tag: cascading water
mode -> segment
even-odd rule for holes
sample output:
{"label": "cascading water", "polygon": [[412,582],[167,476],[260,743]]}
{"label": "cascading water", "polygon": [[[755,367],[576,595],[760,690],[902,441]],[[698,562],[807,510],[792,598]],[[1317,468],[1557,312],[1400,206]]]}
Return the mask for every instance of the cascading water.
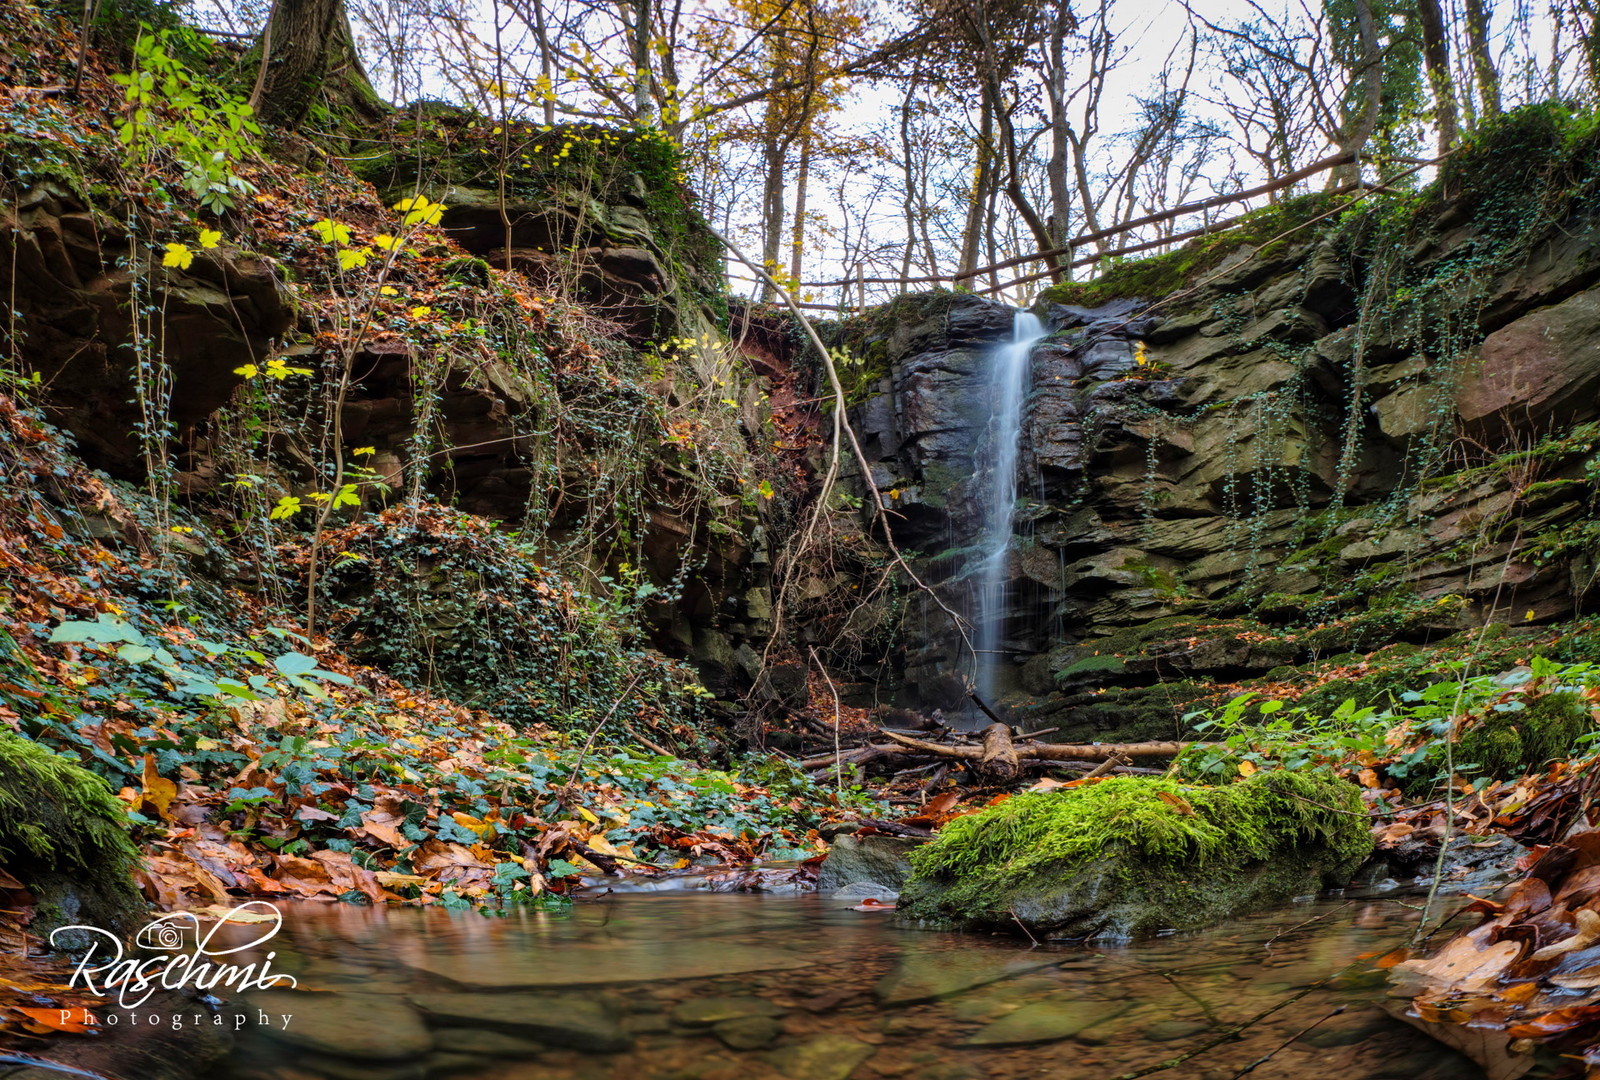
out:
{"label": "cascading water", "polygon": [[983,532],[979,550],[979,567],[974,579],[975,604],[972,616],[977,654],[977,692],[987,702],[993,702],[997,685],[998,653],[1008,605],[1009,575],[1006,558],[1011,543],[1017,491],[1016,479],[1023,403],[1029,380],[1029,360],[1032,346],[1048,332],[1039,317],[1021,310],[1014,315],[1012,341],[995,350],[991,373],[989,402],[992,412],[983,457],[989,464],[988,480],[981,491]]}

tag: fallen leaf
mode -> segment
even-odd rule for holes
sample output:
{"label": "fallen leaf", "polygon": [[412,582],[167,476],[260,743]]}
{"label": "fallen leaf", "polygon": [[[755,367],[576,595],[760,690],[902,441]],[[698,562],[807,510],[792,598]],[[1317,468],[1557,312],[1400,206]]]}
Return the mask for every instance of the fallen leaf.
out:
{"label": "fallen leaf", "polygon": [[1186,799],[1165,791],[1158,791],[1158,796],[1163,802],[1172,807],[1182,816],[1196,816],[1192,806]]}
{"label": "fallen leaf", "polygon": [[150,812],[162,820],[170,820],[169,808],[177,793],[177,786],[175,782],[160,777],[153,754],[147,753],[144,757],[143,788],[140,794],[140,812]]}
{"label": "fallen leaf", "polygon": [[97,1029],[93,1014],[83,1007],[70,1009],[27,1007],[17,1006],[16,1009],[36,1025],[54,1031],[72,1034],[87,1034]]}

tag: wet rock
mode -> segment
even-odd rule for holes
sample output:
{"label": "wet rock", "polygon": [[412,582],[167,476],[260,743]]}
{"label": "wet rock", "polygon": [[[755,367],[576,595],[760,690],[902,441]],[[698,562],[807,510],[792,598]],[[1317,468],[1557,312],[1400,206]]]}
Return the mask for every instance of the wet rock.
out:
{"label": "wet rock", "polygon": [[622,1027],[617,1017],[599,1003],[585,998],[516,994],[467,994],[432,993],[413,996],[410,1000],[435,1022],[461,1027],[478,1027],[524,1037],[543,1043],[580,1050],[607,1053],[623,1051],[633,1046],[633,1039]]}
{"label": "wet rock", "polygon": [[1001,949],[965,950],[916,952],[905,958],[874,987],[874,995],[883,1005],[896,1006],[936,1000],[1059,964],[1059,957],[1021,954]]}
{"label": "wet rock", "polygon": [[713,1033],[724,1045],[737,1050],[754,1050],[770,1045],[782,1032],[782,1025],[768,1016],[748,1016],[742,1018],[726,1020],[713,1025]]}
{"label": "wet rock", "polygon": [[876,835],[859,838],[850,834],[840,834],[835,838],[818,874],[818,892],[827,895],[852,884],[869,883],[882,886],[897,893],[911,874],[909,854],[926,841],[914,838]]}
{"label": "wet rock", "polygon": [[1210,1029],[1212,1025],[1207,1021],[1198,1019],[1194,1020],[1183,1020],[1175,1019],[1158,1021],[1142,1028],[1140,1033],[1144,1039],[1154,1042],[1167,1042],[1190,1038]]}
{"label": "wet rock", "polygon": [[786,1010],[761,998],[746,996],[742,997],[724,997],[698,998],[683,1003],[672,1010],[671,1018],[674,1023],[689,1027],[704,1027],[738,1019],[781,1016]]}
{"label": "wet rock", "polygon": [[[404,1061],[422,1056],[432,1047],[432,1040],[419,1014],[399,998],[379,995],[340,994],[335,1002],[323,995],[285,991],[268,991],[244,995],[243,1008],[267,1013],[274,1022],[255,1029],[261,1034],[276,1041],[316,1053],[374,1063]],[[281,1020],[282,1013],[292,1016],[285,1028]]]}
{"label": "wet rock", "polygon": [[1324,1022],[1311,1031],[1299,1037],[1298,1041],[1306,1045],[1323,1049],[1362,1043],[1383,1032],[1404,1027],[1381,1009],[1374,1008],[1349,1012]]}
{"label": "wet rock", "polygon": [[421,1061],[399,1062],[367,1062],[307,1053],[295,1056],[295,1064],[330,1080],[424,1080],[428,1074],[425,1065]]}
{"label": "wet rock", "polygon": [[974,1046],[1006,1046],[1058,1041],[1076,1037],[1126,1011],[1128,1006],[1122,1002],[1044,1000],[1026,1005],[986,1026],[967,1040],[966,1044]]}
{"label": "wet rock", "polygon": [[767,1058],[790,1080],[848,1080],[860,1065],[875,1054],[877,1047],[848,1036],[831,1034],[818,1036],[795,1047],[772,1052]]}
{"label": "wet rock", "polygon": [[428,1080],[432,1080],[436,1077],[453,1076],[481,1072],[487,1064],[485,1058],[470,1053],[436,1053],[429,1056],[424,1065],[424,1072]]}
{"label": "wet rock", "polygon": [[788,950],[728,944],[711,951],[692,941],[617,943],[587,959],[582,966],[558,965],[537,954],[501,951],[453,953],[420,956],[409,961],[415,967],[467,987],[506,990],[708,978],[745,972],[792,970],[808,966],[812,961]]}
{"label": "wet rock", "polygon": [[503,1058],[531,1058],[542,1052],[543,1046],[533,1040],[502,1032],[480,1028],[463,1027],[459,1028],[438,1028],[433,1033],[433,1040],[436,1050],[458,1054],[470,1054]]}

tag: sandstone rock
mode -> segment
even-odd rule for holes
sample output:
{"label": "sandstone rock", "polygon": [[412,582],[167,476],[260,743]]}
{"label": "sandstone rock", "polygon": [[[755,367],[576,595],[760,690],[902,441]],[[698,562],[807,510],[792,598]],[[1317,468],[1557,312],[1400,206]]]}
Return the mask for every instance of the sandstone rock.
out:
{"label": "sandstone rock", "polygon": [[1462,420],[1481,429],[1533,431],[1546,429],[1551,422],[1568,423],[1595,416],[1600,382],[1600,291],[1590,290],[1554,306],[1537,310],[1488,335],[1479,352],[1479,369],[1461,380],[1454,399]]}

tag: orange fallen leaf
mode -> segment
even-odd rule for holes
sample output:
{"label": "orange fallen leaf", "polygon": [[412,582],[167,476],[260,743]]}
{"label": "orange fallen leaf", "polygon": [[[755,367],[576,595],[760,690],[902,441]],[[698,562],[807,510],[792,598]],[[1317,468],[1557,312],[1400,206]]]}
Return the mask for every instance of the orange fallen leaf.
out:
{"label": "orange fallen leaf", "polygon": [[17,1011],[23,1014],[35,1025],[58,1032],[73,1034],[87,1034],[97,1030],[96,1022],[91,1012],[86,1008],[79,1007],[70,1009],[27,1007],[17,1006]]}

